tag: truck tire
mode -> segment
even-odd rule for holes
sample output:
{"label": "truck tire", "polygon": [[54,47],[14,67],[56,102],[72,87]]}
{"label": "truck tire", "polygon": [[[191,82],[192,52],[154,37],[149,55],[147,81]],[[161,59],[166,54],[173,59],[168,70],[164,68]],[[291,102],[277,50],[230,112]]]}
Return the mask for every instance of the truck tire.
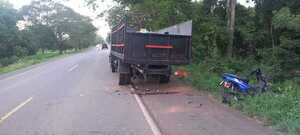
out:
{"label": "truck tire", "polygon": [[111,69],[112,73],[113,73],[117,72],[117,68],[113,65],[111,65]]}
{"label": "truck tire", "polygon": [[160,79],[159,82],[162,83],[169,83],[170,81],[170,76],[168,75],[162,75],[161,77],[160,75]]}
{"label": "truck tire", "polygon": [[130,84],[130,78],[131,80],[130,74],[128,74],[120,73],[119,76],[119,85],[126,85]]}
{"label": "truck tire", "polygon": [[114,57],[110,55],[109,58],[110,67],[112,72],[113,73],[117,72],[117,64],[113,61],[115,61]]}

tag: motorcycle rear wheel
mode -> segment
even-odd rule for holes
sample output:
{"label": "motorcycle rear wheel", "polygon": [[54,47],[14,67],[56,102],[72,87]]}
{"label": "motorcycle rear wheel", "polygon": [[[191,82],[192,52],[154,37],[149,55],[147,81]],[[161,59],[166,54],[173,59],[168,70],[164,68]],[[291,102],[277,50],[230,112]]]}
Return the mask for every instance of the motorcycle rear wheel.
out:
{"label": "motorcycle rear wheel", "polygon": [[220,91],[221,93],[222,99],[222,103],[229,104],[232,102],[233,98],[234,98],[232,93],[230,92],[231,90],[227,88],[222,87]]}
{"label": "motorcycle rear wheel", "polygon": [[242,98],[246,96],[246,95],[241,93],[236,90],[234,89],[236,88],[230,89],[222,87],[220,91],[221,91],[222,99],[222,103],[228,104],[231,105],[234,101],[238,101],[244,99]]}

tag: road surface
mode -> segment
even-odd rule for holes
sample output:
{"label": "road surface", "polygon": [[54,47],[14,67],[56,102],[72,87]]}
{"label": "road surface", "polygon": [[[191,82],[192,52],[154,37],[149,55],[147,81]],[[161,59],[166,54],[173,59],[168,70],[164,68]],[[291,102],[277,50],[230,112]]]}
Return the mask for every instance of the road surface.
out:
{"label": "road surface", "polygon": [[[145,118],[145,114],[141,109],[136,99],[130,91],[130,87],[126,86],[121,87],[117,85],[118,75],[110,72],[108,61],[108,51],[97,51],[95,48],[90,50],[64,58],[47,62],[28,69],[0,77],[0,135],[154,135],[153,128]],[[191,92],[189,87],[178,85],[174,81],[171,83],[160,88],[166,90],[170,89],[180,91],[176,94],[164,95],[143,96],[142,100],[159,129],[163,135],[242,135],[250,135],[254,134],[259,135],[272,135],[277,133],[273,130],[263,126],[255,121],[247,118],[219,104],[212,101],[205,96],[195,94]]]}

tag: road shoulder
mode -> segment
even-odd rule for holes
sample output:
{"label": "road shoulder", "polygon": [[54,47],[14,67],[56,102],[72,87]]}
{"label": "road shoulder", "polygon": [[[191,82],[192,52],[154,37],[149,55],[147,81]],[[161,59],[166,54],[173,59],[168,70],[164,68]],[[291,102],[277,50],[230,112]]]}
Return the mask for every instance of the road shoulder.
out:
{"label": "road shoulder", "polygon": [[[265,126],[261,123],[242,114],[238,111],[232,109],[218,102],[211,96],[207,93],[197,91],[189,86],[183,84],[177,81],[173,81],[169,84],[159,86],[160,90],[165,91],[172,91],[173,94],[149,95],[142,96],[143,100],[158,124],[162,131],[163,135],[180,135],[184,134],[193,135],[221,135],[254,135],[278,135],[279,133],[275,130]],[[144,87],[152,87],[150,85]]]}

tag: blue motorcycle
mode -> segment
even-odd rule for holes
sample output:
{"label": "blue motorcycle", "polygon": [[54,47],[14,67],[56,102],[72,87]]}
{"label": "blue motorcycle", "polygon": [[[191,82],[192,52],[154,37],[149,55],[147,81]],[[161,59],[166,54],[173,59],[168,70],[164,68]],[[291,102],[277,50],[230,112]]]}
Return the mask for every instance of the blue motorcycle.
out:
{"label": "blue motorcycle", "polygon": [[[234,100],[237,101],[248,95],[253,95],[251,96],[258,94],[267,90],[267,83],[266,79],[263,75],[261,69],[256,69],[249,74],[248,77],[240,77],[238,76],[233,74],[225,73],[222,76],[222,80],[220,84],[221,88],[221,92],[223,100],[223,103],[230,103]],[[255,75],[256,79],[256,83],[254,84],[250,84],[249,82],[249,78],[254,75]]]}

